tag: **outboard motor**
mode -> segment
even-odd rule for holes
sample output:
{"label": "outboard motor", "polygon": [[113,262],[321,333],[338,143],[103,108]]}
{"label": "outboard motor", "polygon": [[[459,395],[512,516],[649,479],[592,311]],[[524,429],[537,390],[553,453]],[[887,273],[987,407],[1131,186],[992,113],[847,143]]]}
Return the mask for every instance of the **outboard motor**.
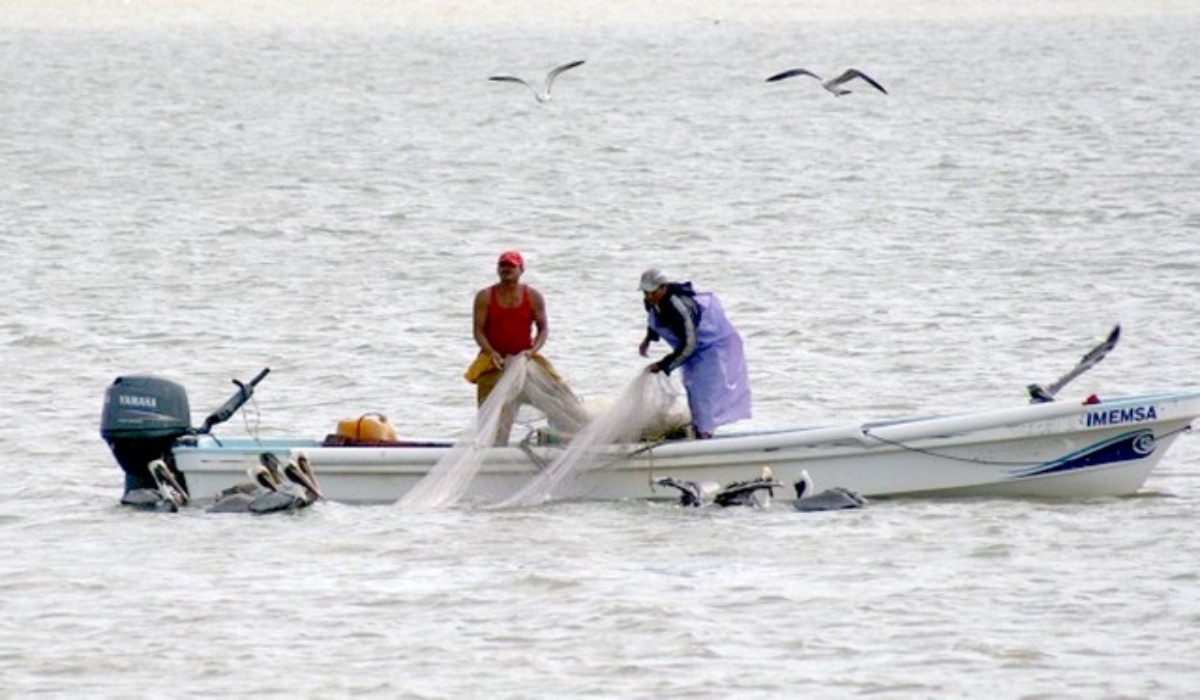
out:
{"label": "outboard motor", "polygon": [[208,434],[214,426],[229,419],[252,397],[255,387],[270,372],[265,368],[247,384],[235,379],[236,393],[208,417],[199,428],[191,427],[188,397],[183,386],[170,380],[148,375],[119,376],[106,390],[101,419],[100,432],[125,474],[125,496],[142,489],[157,490],[158,485],[148,466],[153,460],[162,459],[184,490],[188,488],[184,475],[177,470],[171,448],[182,437]]}
{"label": "outboard motor", "polygon": [[153,376],[133,375],[116,378],[106,390],[100,428],[101,437],[107,442],[115,458],[125,473],[125,492],[141,489],[155,489],[157,485],[147,466],[153,459],[164,459],[186,490],[186,483],[174,467],[171,448],[175,440],[191,432],[189,401],[184,387],[176,382]]}

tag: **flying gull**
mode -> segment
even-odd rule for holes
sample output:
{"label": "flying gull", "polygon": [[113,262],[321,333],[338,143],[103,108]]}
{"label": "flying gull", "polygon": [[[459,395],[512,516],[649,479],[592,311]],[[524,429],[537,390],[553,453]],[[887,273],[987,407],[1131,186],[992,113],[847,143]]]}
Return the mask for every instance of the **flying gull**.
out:
{"label": "flying gull", "polygon": [[852,68],[846,70],[837,77],[827,81],[823,79],[818,75],[804,68],[795,68],[775,74],[765,80],[768,82],[774,82],[797,76],[809,76],[818,80],[826,90],[837,96],[848,95],[851,91],[842,87],[842,85],[856,78],[863,80],[883,93],[888,94],[885,88],[863,72]]}
{"label": "flying gull", "polygon": [[546,76],[544,82],[540,89],[529,82],[519,77],[508,75],[498,75],[489,77],[488,81],[511,82],[522,84],[531,90],[537,102],[542,103],[548,102],[551,98],[551,90],[553,82],[561,73],[584,64],[585,60],[578,60],[553,68]]}

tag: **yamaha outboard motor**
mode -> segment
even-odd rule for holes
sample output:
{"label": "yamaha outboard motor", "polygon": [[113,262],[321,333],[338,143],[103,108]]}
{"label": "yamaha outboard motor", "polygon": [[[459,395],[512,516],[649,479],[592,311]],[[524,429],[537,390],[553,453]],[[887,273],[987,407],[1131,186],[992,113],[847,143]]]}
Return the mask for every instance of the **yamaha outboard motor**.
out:
{"label": "yamaha outboard motor", "polygon": [[101,436],[108,444],[115,458],[125,473],[125,493],[139,489],[155,489],[157,485],[147,466],[152,460],[163,459],[186,489],[182,475],[174,471],[171,449],[175,440],[191,432],[189,402],[184,386],[156,376],[119,376],[106,390],[100,428]]}
{"label": "yamaha outboard motor", "polygon": [[[177,470],[171,451],[175,443],[183,437],[208,434],[214,426],[231,418],[252,396],[256,385],[271,371],[265,368],[248,383],[233,379],[238,390],[224,404],[206,418],[199,428],[191,427],[188,397],[183,386],[170,380],[148,375],[134,375],[117,377],[106,391],[101,419],[100,432],[125,474],[125,496],[140,490],[158,491],[158,484],[147,465],[154,460],[161,458],[184,491],[188,489],[184,475]],[[122,503],[142,506],[141,498],[129,503],[124,497]]]}

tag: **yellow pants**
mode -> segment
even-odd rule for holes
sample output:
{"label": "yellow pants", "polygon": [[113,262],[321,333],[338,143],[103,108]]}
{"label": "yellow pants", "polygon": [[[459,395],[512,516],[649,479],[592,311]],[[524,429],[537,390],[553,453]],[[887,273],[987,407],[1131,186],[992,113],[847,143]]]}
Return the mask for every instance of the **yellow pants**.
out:
{"label": "yellow pants", "polygon": [[[481,350],[475,359],[464,373],[464,378],[469,382],[477,385],[477,404],[482,405],[495,387],[504,373],[493,365],[490,355]],[[562,382],[561,377],[549,361],[542,355],[536,353],[531,355],[531,359],[535,362],[549,375],[557,381]]]}

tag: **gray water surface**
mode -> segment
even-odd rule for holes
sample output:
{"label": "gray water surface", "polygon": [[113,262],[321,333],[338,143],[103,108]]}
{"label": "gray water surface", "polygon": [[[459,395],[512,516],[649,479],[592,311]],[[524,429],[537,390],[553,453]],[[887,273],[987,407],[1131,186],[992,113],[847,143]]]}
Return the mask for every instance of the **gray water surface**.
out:
{"label": "gray water surface", "polygon": [[[884,501],[858,512],[694,511],[647,503],[560,503],[532,509],[422,513],[324,503],[292,518],[138,514],[118,507],[122,476],[97,432],[103,390],[119,374],[158,373],[187,385],[196,422],[263,366],[273,370],[246,411],[218,430],[222,435],[325,435],[342,419],[381,410],[408,436],[447,436],[471,423],[475,398],[460,375],[473,357],[471,295],[492,280],[497,253],[519,248],[550,307],[549,356],[583,397],[612,399],[645,362],[635,353],[644,320],[636,280],[651,265],[717,293],[747,343],[758,428],[1019,405],[1027,383],[1052,381],[1119,322],[1124,333],[1118,350],[1065,392],[1072,398],[1195,386],[1200,299],[1199,68],[1193,60],[1200,15],[1191,3],[768,3],[756,4],[386,3],[54,3],[9,2],[0,13],[0,437],[0,610],[0,696],[15,697],[245,696],[477,698],[574,697],[1190,697],[1200,684],[1196,440],[1182,437],[1137,497],[1070,501],[1002,500]],[[807,79],[765,84],[766,76],[799,65],[827,75],[854,65],[888,87],[835,98]],[[560,78],[552,102],[539,106],[521,86],[487,82],[497,72],[531,76],[580,57],[588,63]]]}

